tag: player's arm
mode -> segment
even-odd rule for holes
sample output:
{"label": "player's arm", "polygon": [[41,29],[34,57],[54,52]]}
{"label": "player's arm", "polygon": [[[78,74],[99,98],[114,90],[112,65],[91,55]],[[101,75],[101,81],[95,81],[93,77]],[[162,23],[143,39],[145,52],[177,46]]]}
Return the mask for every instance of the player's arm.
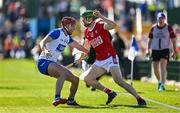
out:
{"label": "player's arm", "polygon": [[77,64],[81,64],[79,63],[84,59],[86,59],[84,58],[88,55],[90,47],[90,43],[86,38],[84,41],[84,47],[88,52],[86,54],[82,53],[81,54],[80,58],[76,61]]}
{"label": "player's arm", "polygon": [[171,38],[171,39],[173,46],[173,56],[172,54],[173,59],[176,59],[177,52],[176,51],[176,42],[177,38]]}
{"label": "player's arm", "polygon": [[177,39],[172,27],[170,26],[168,26],[168,29],[170,34],[170,38],[173,45],[173,54],[172,56],[175,60],[176,58],[176,53],[177,55],[176,48],[176,43]]}
{"label": "player's arm", "polygon": [[76,41],[74,40],[69,46],[73,47],[71,48],[76,48],[81,51],[87,54],[88,52],[89,51]]}
{"label": "player's arm", "polygon": [[173,44],[173,49],[175,53],[176,51],[176,44],[177,38],[172,38],[171,40]]}
{"label": "player's arm", "polygon": [[45,38],[40,41],[40,47],[43,52],[44,50],[44,54],[45,53],[47,58],[52,55],[50,53],[49,51],[46,47],[46,44],[52,41],[52,38],[50,36],[46,36]]}
{"label": "player's arm", "polygon": [[52,38],[49,36],[47,36],[40,41],[40,46],[42,51],[46,51],[47,49],[46,48],[46,44],[52,41]]}
{"label": "player's arm", "polygon": [[86,57],[88,53],[88,49],[87,49],[81,45],[76,41],[74,41],[68,46],[71,46],[73,48],[77,48],[79,50],[84,52],[83,54],[82,52],[80,58],[76,61],[75,62],[76,64],[80,64],[81,62],[85,57],[85,55]]}
{"label": "player's arm", "polygon": [[149,36],[148,46],[147,55],[149,56],[151,54],[151,50],[150,52],[151,48],[150,47],[152,42],[153,34],[153,28],[154,30],[153,26],[150,31]]}
{"label": "player's arm", "polygon": [[116,23],[113,21],[109,19],[102,15],[99,11],[96,10],[95,9],[93,13],[96,17],[100,18],[105,22],[104,29],[109,30],[114,29],[116,27]]}
{"label": "player's arm", "polygon": [[151,37],[150,39],[149,37],[148,46],[147,54],[150,55],[150,48],[152,41]]}

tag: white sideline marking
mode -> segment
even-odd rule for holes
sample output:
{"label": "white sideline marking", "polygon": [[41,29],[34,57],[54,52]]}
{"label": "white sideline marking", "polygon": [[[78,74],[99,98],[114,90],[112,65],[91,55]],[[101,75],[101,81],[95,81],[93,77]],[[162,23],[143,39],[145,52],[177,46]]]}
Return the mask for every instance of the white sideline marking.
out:
{"label": "white sideline marking", "polygon": [[147,101],[155,103],[163,106],[177,110],[179,110],[180,112],[180,108],[178,107],[177,107],[163,103],[150,99],[146,98],[144,99],[147,100]]}
{"label": "white sideline marking", "polygon": [[[179,110],[180,112],[180,108],[178,107],[177,107],[170,105],[157,101],[147,98],[143,98],[147,101],[152,102],[163,106],[177,110]],[[115,91],[122,94],[127,95],[127,94],[130,95],[128,92],[125,92]]]}

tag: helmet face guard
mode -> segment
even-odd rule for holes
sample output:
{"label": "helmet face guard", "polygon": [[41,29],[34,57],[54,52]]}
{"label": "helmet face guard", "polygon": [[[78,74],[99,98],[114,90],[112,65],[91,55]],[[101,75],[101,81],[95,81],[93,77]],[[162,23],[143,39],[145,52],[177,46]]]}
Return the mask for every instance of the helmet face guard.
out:
{"label": "helmet face guard", "polygon": [[63,27],[69,35],[73,34],[69,32],[67,28],[67,26],[70,26],[68,25],[72,26],[76,24],[76,20],[72,17],[63,17],[61,21]]}
{"label": "helmet face guard", "polygon": [[91,17],[92,19],[93,17],[93,21],[88,24],[84,24],[85,27],[86,25],[86,27],[90,25],[96,18],[94,15],[92,10],[88,10],[84,12],[81,16],[82,17],[87,21],[89,22]]}

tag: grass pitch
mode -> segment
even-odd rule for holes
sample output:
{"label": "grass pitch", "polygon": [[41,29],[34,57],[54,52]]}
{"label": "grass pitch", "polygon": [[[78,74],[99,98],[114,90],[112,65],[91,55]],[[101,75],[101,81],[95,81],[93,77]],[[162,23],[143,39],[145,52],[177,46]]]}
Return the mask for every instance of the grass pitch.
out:
{"label": "grass pitch", "polygon": [[[123,89],[118,86],[112,81],[111,77],[104,76],[100,81],[106,86],[115,90],[118,91],[118,95],[110,105],[105,105],[106,100],[108,95],[100,91],[96,91],[92,92],[89,88],[86,87],[84,82],[80,80],[79,88],[76,97],[76,101],[83,106],[79,107],[70,107],[66,105],[60,105],[57,107],[52,106],[52,102],[54,97],[55,79],[41,74],[37,70],[34,61],[30,60],[1,60],[0,63],[0,113],[180,113],[180,110],[178,110],[161,105],[151,102],[147,102],[147,107],[136,107],[136,100]],[[156,89],[156,85],[154,84],[143,82],[135,81],[133,86],[139,94],[146,98],[150,99],[166,104],[173,106],[180,109],[180,91],[176,91],[174,86],[166,86],[167,92],[158,92]],[[62,92],[62,97],[67,97],[69,93],[69,83],[65,82]],[[83,72],[79,69],[74,69],[70,69],[78,76]]]}

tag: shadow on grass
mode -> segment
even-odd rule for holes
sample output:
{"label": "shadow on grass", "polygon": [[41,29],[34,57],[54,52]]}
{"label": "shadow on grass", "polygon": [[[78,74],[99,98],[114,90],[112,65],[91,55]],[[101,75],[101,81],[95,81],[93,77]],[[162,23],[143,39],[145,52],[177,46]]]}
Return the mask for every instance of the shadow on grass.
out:
{"label": "shadow on grass", "polygon": [[124,107],[135,108],[151,108],[146,106],[132,105],[127,105],[119,104],[109,105],[101,104],[98,106],[87,106],[83,105],[77,106],[60,106],[63,108],[74,108],[87,109],[106,109],[104,108],[116,109],[120,107]]}
{"label": "shadow on grass", "polygon": [[[120,91],[116,91],[116,93],[122,94],[120,93],[125,94],[130,94],[130,93],[125,91],[121,92]],[[144,94],[146,92],[136,92],[139,94]]]}
{"label": "shadow on grass", "polygon": [[79,106],[62,106],[62,108],[77,108],[84,109],[82,108],[87,109],[98,109],[111,108],[108,106],[89,106],[81,105]]}
{"label": "shadow on grass", "polygon": [[124,107],[137,108],[152,108],[147,106],[134,105],[128,105],[118,104],[114,104],[116,105],[111,105],[109,106],[116,107]]}
{"label": "shadow on grass", "polygon": [[0,86],[0,89],[9,90],[21,90],[23,88],[16,87],[12,87],[4,86],[6,87]]}
{"label": "shadow on grass", "polygon": [[165,92],[178,92],[174,90],[176,89],[172,90],[165,90]]}

